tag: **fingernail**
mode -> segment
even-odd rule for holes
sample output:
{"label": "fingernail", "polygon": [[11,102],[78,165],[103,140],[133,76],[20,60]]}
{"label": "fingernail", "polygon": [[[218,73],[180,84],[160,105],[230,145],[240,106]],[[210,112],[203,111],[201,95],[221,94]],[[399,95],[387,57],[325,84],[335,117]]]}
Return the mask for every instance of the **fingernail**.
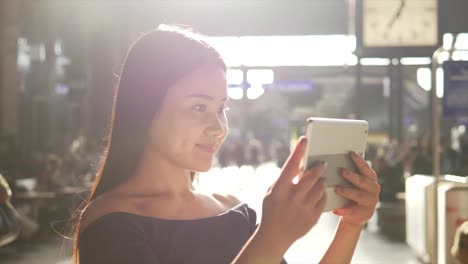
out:
{"label": "fingernail", "polygon": [[320,164],[320,171],[323,172],[325,171],[328,165],[327,162],[322,161]]}
{"label": "fingernail", "polygon": [[345,176],[349,176],[350,175],[350,171],[347,169],[343,168],[343,173]]}
{"label": "fingernail", "polygon": [[303,145],[306,140],[306,137],[305,136],[301,136],[299,139],[299,140],[298,144]]}

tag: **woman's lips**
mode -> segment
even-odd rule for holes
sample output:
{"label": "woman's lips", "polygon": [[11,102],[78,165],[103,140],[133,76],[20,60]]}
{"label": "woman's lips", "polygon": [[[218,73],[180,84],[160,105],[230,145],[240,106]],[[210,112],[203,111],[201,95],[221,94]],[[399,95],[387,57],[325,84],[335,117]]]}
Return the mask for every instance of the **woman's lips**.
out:
{"label": "woman's lips", "polygon": [[212,154],[216,152],[216,146],[214,145],[198,144],[196,146],[203,151],[208,153]]}

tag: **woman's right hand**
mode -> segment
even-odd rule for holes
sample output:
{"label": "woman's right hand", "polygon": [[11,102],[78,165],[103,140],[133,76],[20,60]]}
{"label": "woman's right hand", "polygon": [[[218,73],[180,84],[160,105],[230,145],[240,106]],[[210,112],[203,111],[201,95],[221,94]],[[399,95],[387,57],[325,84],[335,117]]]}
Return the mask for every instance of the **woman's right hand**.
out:
{"label": "woman's right hand", "polygon": [[[317,222],[324,208],[326,200],[325,187],[320,177],[326,168],[326,164],[319,164],[303,173],[300,167],[306,149],[307,141],[305,137],[301,137],[292,153],[283,167],[279,178],[269,189],[263,201],[262,220],[259,226],[258,233],[279,244],[280,248],[285,250],[298,239],[306,234]],[[299,177],[299,181],[293,181],[294,177]]]}

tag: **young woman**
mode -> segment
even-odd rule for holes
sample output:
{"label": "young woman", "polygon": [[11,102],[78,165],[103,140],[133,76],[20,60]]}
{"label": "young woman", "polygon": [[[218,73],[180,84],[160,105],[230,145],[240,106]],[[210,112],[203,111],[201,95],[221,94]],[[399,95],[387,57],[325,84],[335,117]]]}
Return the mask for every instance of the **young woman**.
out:
{"label": "young woman", "polygon": [[[322,164],[304,173],[300,173],[300,162],[304,154],[306,139],[301,138],[282,170],[280,177],[268,191],[263,202],[263,215],[261,223],[257,226],[255,212],[246,204],[229,195],[200,193],[191,185],[194,172],[203,172],[210,169],[214,156],[228,133],[226,113],[227,94],[226,67],[218,53],[198,36],[183,30],[162,27],[146,34],[136,41],[127,54],[115,96],[109,142],[90,195],[83,208],[76,231],[75,261],[82,264],[123,263],[153,264],[158,263],[281,263],[287,249],[314,226],[322,212],[326,198],[323,184],[318,178],[326,166]],[[355,206],[335,211],[342,216],[333,242],[323,258],[322,263],[349,263],[351,259],[363,225],[374,212],[380,188],[376,181],[376,175],[358,155],[352,155],[360,174],[344,171],[342,175],[355,184],[358,189],[338,189],[338,193],[357,202]],[[301,179],[297,182],[292,180],[297,176]]]}

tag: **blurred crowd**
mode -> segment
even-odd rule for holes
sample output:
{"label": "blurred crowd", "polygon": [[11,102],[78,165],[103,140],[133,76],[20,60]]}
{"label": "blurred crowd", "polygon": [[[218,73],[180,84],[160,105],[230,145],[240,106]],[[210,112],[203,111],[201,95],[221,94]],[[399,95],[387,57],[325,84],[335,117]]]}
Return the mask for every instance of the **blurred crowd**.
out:
{"label": "blurred crowd", "polygon": [[278,167],[282,167],[282,166],[290,154],[290,144],[288,141],[279,139],[271,141],[270,143],[266,143],[256,138],[251,138],[245,143],[241,140],[232,140],[224,143],[218,154],[218,163],[214,164],[221,167],[234,166],[239,166],[247,165],[255,167],[263,163],[274,161]]}
{"label": "blurred crowd", "polygon": [[[368,145],[366,159],[372,161],[373,168],[377,172],[382,189],[381,196],[381,201],[394,201],[396,192],[404,192],[405,179],[410,176],[418,174],[423,175],[433,175],[433,148],[432,137],[429,135],[425,135],[406,143],[401,144],[395,140],[390,141],[390,143],[383,145]],[[440,138],[440,175],[447,175],[468,176],[468,135],[464,134],[457,139],[457,149],[453,148],[451,142],[445,138]]]}
{"label": "blurred crowd", "polygon": [[[393,201],[396,193],[405,191],[405,180],[408,176],[417,174],[428,175],[433,175],[433,150],[432,137],[429,134],[418,137],[411,141],[400,143],[396,139],[384,144],[368,144],[365,156],[379,176],[379,181],[382,186],[381,200],[386,201]],[[247,144],[243,144],[241,140],[226,142],[218,156],[218,162],[220,167],[249,165],[254,167],[266,162],[274,162],[279,168],[283,165],[289,155],[290,149],[290,143],[284,140],[276,140],[267,144],[256,138],[248,140]],[[453,148],[451,142],[445,138],[440,138],[440,174],[444,175],[448,174],[460,176],[468,176],[468,135],[464,134],[457,139],[457,144],[458,148]]]}
{"label": "blurred crowd", "polygon": [[[72,142],[66,153],[61,155],[54,153],[35,153],[20,162],[15,179],[21,183],[13,188],[19,191],[25,190],[44,191],[55,191],[68,187],[91,187],[95,170],[99,162],[102,149],[98,143],[81,136]],[[401,143],[393,139],[385,144],[367,144],[365,158],[372,163],[373,168],[378,174],[383,184],[395,186],[391,188],[401,189],[404,184],[404,177],[416,174],[432,175],[433,163],[433,145],[430,135],[425,135],[408,142]],[[244,141],[231,139],[224,143],[219,152],[214,166],[222,167],[247,165],[255,167],[267,162],[274,162],[279,168],[283,165],[290,153],[291,143],[285,139],[278,139],[267,142],[255,138]],[[464,134],[458,138],[458,149],[453,148],[451,142],[444,138],[440,138],[440,173],[462,176],[468,176],[468,135]],[[8,178],[8,174],[4,174]]]}
{"label": "blurred crowd", "polygon": [[7,244],[26,244],[48,236],[53,233],[65,235],[69,233],[70,220],[77,205],[83,201],[92,184],[95,168],[99,159],[99,145],[81,136],[74,140],[65,153],[59,154],[51,152],[47,153],[36,152],[29,155],[17,155],[21,157],[15,162],[3,163],[9,165],[0,168],[0,177],[1,181],[0,192],[2,198],[0,202],[0,246]]}
{"label": "blurred crowd", "polygon": [[54,191],[62,189],[66,187],[89,187],[92,183],[95,169],[100,158],[100,146],[93,141],[89,140],[82,136],[75,139],[64,154],[36,152],[31,155],[20,162],[21,166],[19,168],[16,179],[34,179],[33,186],[16,186],[25,189],[33,189],[36,191]]}
{"label": "blurred crowd", "polygon": [[[84,137],[78,137],[71,144],[65,154],[59,155],[55,153],[34,153],[26,159],[19,162],[22,166],[17,166],[15,179],[10,174],[2,172],[16,195],[12,196],[11,200],[25,227],[23,232],[29,234],[23,236],[31,238],[33,233],[37,233],[39,227],[45,225],[50,227],[52,222],[58,219],[65,220],[69,219],[76,205],[82,201],[91,187],[96,168],[99,162],[102,149],[100,145],[95,142]],[[426,135],[409,142],[401,143],[393,140],[386,144],[368,144],[365,156],[379,176],[379,182],[382,186],[381,201],[391,202],[396,200],[396,194],[405,191],[405,179],[412,175],[419,174],[432,175],[433,163],[433,146],[431,137]],[[265,163],[272,163],[281,168],[290,154],[291,142],[285,139],[278,139],[266,142],[256,138],[251,138],[245,142],[241,140],[229,139],[223,145],[218,154],[214,166],[221,167],[236,166],[240,167],[245,165],[255,167]],[[452,147],[453,143],[443,138],[440,141],[440,166],[441,174],[451,174],[461,176],[468,176],[468,135],[464,134],[458,140],[457,148]]]}

